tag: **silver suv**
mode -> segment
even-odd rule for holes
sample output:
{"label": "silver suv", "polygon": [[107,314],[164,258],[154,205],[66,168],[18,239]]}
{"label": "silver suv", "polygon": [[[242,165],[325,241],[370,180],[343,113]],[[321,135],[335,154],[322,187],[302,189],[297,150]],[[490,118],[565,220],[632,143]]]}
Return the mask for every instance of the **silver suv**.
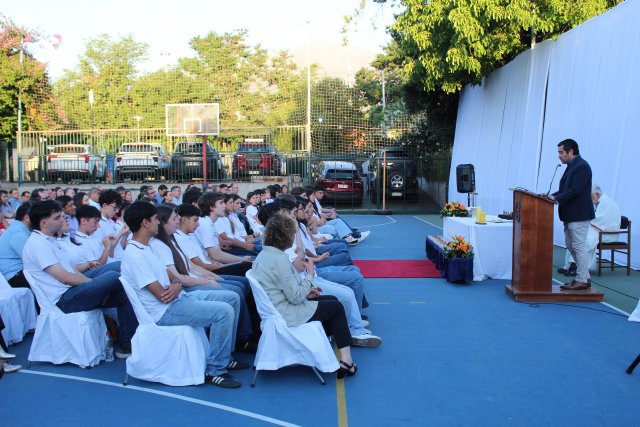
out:
{"label": "silver suv", "polygon": [[116,174],[115,179],[118,181],[125,177],[131,177],[135,176],[139,178],[165,179],[168,177],[170,165],[170,159],[166,152],[165,147],[158,143],[140,142],[134,143],[126,143],[121,146],[119,151],[116,156],[115,169]]}
{"label": "silver suv", "polygon": [[50,147],[50,151],[47,157],[47,163],[46,172],[49,181],[56,181],[59,177],[65,180],[71,180],[86,179],[93,181],[104,179],[106,170],[105,154],[104,149],[100,149],[88,144],[63,144]]}

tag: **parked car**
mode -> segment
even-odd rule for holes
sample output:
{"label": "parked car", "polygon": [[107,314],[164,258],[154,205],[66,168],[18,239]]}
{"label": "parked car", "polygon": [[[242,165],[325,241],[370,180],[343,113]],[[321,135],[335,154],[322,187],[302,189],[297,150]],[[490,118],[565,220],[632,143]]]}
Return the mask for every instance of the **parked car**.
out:
{"label": "parked car", "polygon": [[325,194],[323,200],[323,205],[328,205],[340,203],[348,203],[354,205],[362,205],[364,190],[363,181],[355,165],[351,162],[339,161],[322,161],[316,166],[312,172],[312,177],[316,185],[321,186]]}
{"label": "parked car", "polygon": [[66,180],[73,180],[84,179],[92,181],[96,181],[104,178],[106,173],[105,151],[89,144],[63,144],[53,146],[47,156],[46,173],[49,181],[55,181],[59,178]]}
{"label": "parked car", "polygon": [[239,146],[233,158],[232,165],[232,173],[235,178],[245,177],[251,175],[281,175],[283,170],[283,163],[281,158],[274,146],[266,142],[261,138],[247,138]]}
{"label": "parked car", "polygon": [[409,158],[401,147],[386,147],[379,150],[373,155],[368,165],[368,176],[370,177],[369,188],[370,199],[372,203],[376,203],[378,199],[378,192],[382,193],[383,176],[386,165],[386,195],[387,199],[401,199],[417,201],[420,191],[417,176],[417,162],[413,159]]}
{"label": "parked car", "polygon": [[121,146],[119,151],[116,156],[115,168],[116,182],[126,177],[134,177],[160,179],[166,179],[169,175],[169,170],[171,165],[170,160],[163,145],[158,143],[140,142],[134,143],[126,143]]}
{"label": "parked car", "polygon": [[[188,142],[184,141],[177,144],[171,159],[171,170],[170,175],[173,179],[180,180],[191,180],[203,178],[203,146],[202,142]],[[220,157],[217,150],[211,144],[206,144],[206,168],[207,180],[216,180],[225,179],[224,171]]]}

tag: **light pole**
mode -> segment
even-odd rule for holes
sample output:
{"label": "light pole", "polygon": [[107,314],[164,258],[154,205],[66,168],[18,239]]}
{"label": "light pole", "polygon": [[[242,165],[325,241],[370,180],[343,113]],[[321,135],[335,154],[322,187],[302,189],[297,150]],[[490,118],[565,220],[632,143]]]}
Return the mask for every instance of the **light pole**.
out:
{"label": "light pole", "polygon": [[92,138],[92,146],[96,147],[95,146],[95,124],[94,103],[94,93],[92,89],[88,92],[90,107],[91,112],[91,116]]}
{"label": "light pole", "polygon": [[134,118],[137,122],[137,142],[141,142],[140,135],[140,121],[144,118],[141,116],[134,116]]}

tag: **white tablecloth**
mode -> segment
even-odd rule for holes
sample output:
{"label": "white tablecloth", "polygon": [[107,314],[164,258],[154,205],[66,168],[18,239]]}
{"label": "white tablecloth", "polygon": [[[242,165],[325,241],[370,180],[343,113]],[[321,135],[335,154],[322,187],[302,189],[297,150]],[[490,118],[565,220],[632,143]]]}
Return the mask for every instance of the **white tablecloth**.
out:
{"label": "white tablecloth", "polygon": [[449,240],[455,235],[462,235],[474,247],[474,254],[473,269],[474,281],[480,281],[488,278],[499,279],[511,279],[512,269],[512,221],[496,223],[489,221],[489,216],[485,225],[476,224],[474,218],[444,217],[443,236]]}

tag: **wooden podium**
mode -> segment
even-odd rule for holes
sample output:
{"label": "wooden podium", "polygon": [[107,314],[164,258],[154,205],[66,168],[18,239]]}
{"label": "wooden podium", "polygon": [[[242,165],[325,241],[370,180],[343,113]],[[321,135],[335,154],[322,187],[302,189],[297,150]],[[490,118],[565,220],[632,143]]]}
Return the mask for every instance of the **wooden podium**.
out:
{"label": "wooden podium", "polygon": [[558,285],[553,285],[552,277],[553,261],[553,227],[554,201],[545,196],[536,194],[523,189],[514,189],[513,204],[513,226],[512,283],[505,285],[507,293],[516,301],[539,302],[581,301],[590,302],[599,302],[603,300],[603,293],[596,291],[592,288],[580,291],[561,290]]}

